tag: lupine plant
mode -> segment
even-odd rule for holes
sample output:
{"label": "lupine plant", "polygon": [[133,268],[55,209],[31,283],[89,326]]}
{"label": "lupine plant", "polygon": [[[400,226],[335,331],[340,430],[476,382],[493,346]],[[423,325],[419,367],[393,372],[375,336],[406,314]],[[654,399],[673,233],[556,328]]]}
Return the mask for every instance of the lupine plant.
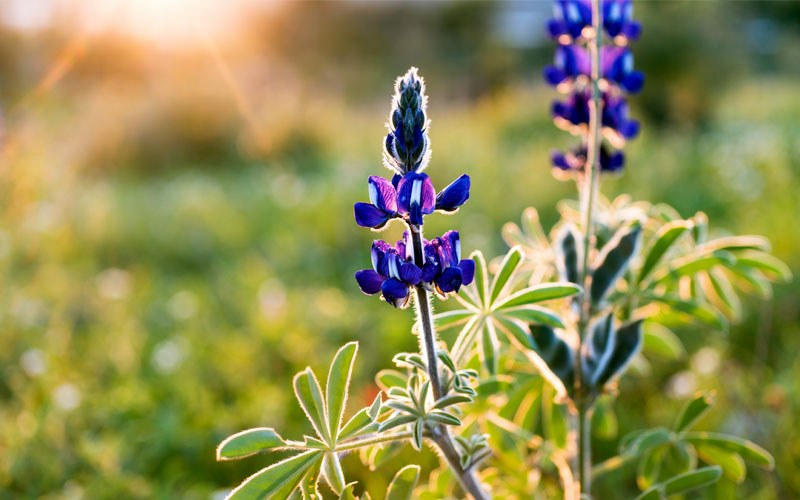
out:
{"label": "lupine plant", "polygon": [[[399,468],[387,491],[375,495],[389,499],[494,498],[591,498],[592,479],[633,461],[637,463],[638,499],[664,499],[713,483],[723,474],[738,482],[746,475],[745,461],[769,469],[774,461],[767,451],[740,437],[692,430],[712,405],[713,394],[700,394],[688,402],[672,424],[631,432],[621,440],[619,455],[596,464],[592,459],[591,433],[613,422],[613,400],[627,367],[678,355],[684,347],[668,326],[686,321],[700,329],[723,329],[740,315],[740,293],[770,294],[770,281],[790,278],[786,265],[768,254],[768,241],[756,236],[712,236],[703,212],[685,219],[667,205],[633,201],[623,194],[610,202],[598,192],[602,176],[622,171],[624,142],[637,136],[640,124],[629,117],[626,94],[641,90],[645,77],[635,69],[629,44],[641,35],[629,0],[556,0],[548,31],[557,42],[555,64],[544,69],[545,80],[567,96],[551,107],[555,124],[581,139],[573,151],[552,153],[555,177],[576,181],[579,199],[560,203],[561,220],[546,233],[534,208],[524,210],[521,226],[509,222],[501,232],[511,248],[506,255],[488,261],[479,250],[463,259],[459,232],[452,231],[427,239],[422,235],[426,215],[456,212],[470,197],[470,177],[462,175],[438,193],[426,172],[431,152],[425,83],[414,67],[396,81],[382,159],[393,178],[370,176],[367,182],[369,200],[353,206],[357,225],[379,231],[396,221],[406,227],[400,242],[373,241],[370,268],[355,273],[360,290],[393,306],[386,314],[399,314],[412,303],[420,351],[396,354],[393,367],[376,374],[381,392],[367,408],[347,412],[348,389],[358,345],[352,341],[334,355],[324,389],[310,367],[294,377],[294,392],[314,432],[297,441],[284,438],[271,428],[252,428],[229,437],[216,450],[219,461],[279,450],[293,454],[253,475],[228,494],[231,500],[276,498],[317,499],[333,495],[343,499],[369,498],[369,494],[347,479],[339,458],[355,451],[369,467],[391,463],[398,448],[431,446],[442,460],[425,485],[419,485],[420,467],[410,464]],[[451,346],[439,340],[436,331],[459,328]],[[433,298],[460,304],[434,315]]]}

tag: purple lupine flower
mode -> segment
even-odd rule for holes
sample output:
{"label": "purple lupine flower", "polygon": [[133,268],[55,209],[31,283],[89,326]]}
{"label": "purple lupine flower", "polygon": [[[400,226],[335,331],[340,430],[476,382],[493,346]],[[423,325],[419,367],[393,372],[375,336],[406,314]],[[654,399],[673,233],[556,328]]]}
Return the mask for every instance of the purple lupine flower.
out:
{"label": "purple lupine flower", "polygon": [[[639,122],[630,118],[626,98],[621,95],[613,96],[606,92],[602,94],[602,124],[604,136],[617,147],[624,146],[625,141],[636,136],[639,130]],[[591,91],[587,89],[571,93],[565,101],[554,101],[551,112],[555,123],[558,127],[577,135],[586,133],[589,121],[589,109],[591,98]]]}
{"label": "purple lupine flower", "polygon": [[470,176],[463,174],[440,192],[436,195],[436,202],[435,209],[447,212],[454,212],[469,199],[470,183]]}
{"label": "purple lupine flower", "polygon": [[583,47],[576,45],[559,45],[556,49],[553,65],[545,66],[543,72],[546,82],[553,86],[557,86],[563,84],[570,84],[580,77],[589,75],[591,70],[591,62],[589,54]]}
{"label": "purple lupine flower", "polygon": [[462,285],[465,286],[471,284],[474,278],[475,264],[472,259],[461,259],[461,249],[459,232],[450,230],[442,236],[423,242],[425,255],[422,271],[422,281],[426,283],[441,296],[458,291]]}
{"label": "purple lupine flower", "polygon": [[354,212],[356,221],[359,226],[380,229],[392,218],[398,216],[398,211],[397,194],[395,186],[389,181],[383,178],[375,176],[370,176],[368,181],[369,189],[370,203],[359,202],[354,205]]}
{"label": "purple lupine flower", "polygon": [[644,82],[644,74],[640,71],[634,70],[633,65],[633,55],[631,51],[624,47],[612,46],[608,45],[601,48],[602,74],[603,78],[609,82],[617,85],[623,90],[627,92],[634,93],[638,92],[642,87]]}
{"label": "purple lupine flower", "polygon": [[592,26],[592,14],[590,0],[556,0],[553,4],[553,12],[554,18],[548,21],[547,28],[549,35],[553,38],[558,40],[562,43],[568,44],[573,40],[582,36],[584,28]]}
{"label": "purple lupine flower", "polygon": [[427,99],[425,92],[424,80],[418,76],[417,69],[412,67],[404,76],[398,78],[395,84],[395,93],[392,100],[392,110],[390,116],[390,120],[386,125],[389,131],[384,142],[384,150],[383,155],[386,166],[401,175],[414,171],[419,172],[424,169],[430,156],[428,134],[427,136],[428,121],[425,113],[426,109]]}
{"label": "purple lupine flower", "polygon": [[436,202],[436,194],[432,182],[426,173],[417,173],[412,171],[404,175],[399,181],[397,186],[398,204],[398,212],[404,215],[408,215],[409,221],[412,225],[418,226],[423,224],[423,215],[431,214],[435,210]]}
{"label": "purple lupine flower", "polygon": [[604,0],[602,5],[603,17],[603,25],[606,32],[617,44],[622,45],[626,44],[630,41],[638,39],[641,33],[641,24],[633,19],[633,4],[632,0]]}
{"label": "purple lupine flower", "polygon": [[375,240],[373,244],[371,253],[373,268],[357,271],[355,277],[363,293],[373,295],[380,292],[384,300],[397,308],[407,307],[410,294],[409,288],[419,283],[422,278],[422,270],[412,263],[407,261],[405,255],[400,253],[397,248],[381,240]]}
{"label": "purple lupine flower", "polygon": [[[585,144],[565,153],[565,152],[554,150],[551,154],[551,160],[554,167],[559,170],[564,172],[583,174],[587,158],[587,148]],[[603,144],[600,149],[600,165],[601,171],[611,173],[619,171],[624,166],[624,154],[618,150],[612,150]]]}

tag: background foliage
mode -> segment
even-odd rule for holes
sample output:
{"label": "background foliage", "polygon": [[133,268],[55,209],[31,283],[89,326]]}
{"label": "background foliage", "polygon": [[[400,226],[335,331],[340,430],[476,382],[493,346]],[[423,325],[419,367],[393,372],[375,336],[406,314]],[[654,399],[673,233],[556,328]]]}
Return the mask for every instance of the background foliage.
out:
{"label": "background foliage", "polygon": [[[225,436],[244,428],[267,425],[293,436],[310,431],[289,389],[292,375],[309,364],[322,374],[338,346],[353,339],[361,342],[350,397],[353,410],[370,404],[377,390],[372,377],[396,352],[415,349],[411,318],[359,293],[352,276],[367,265],[370,235],[352,225],[352,200],[366,196],[363,179],[378,167],[382,125],[394,76],[414,64],[426,75],[431,103],[434,184],[442,185],[464,171],[473,176],[473,195],[457,219],[432,219],[430,232],[462,229],[464,250],[496,255],[506,251],[499,229],[530,205],[538,207],[546,228],[556,220],[556,201],[573,195],[573,187],[549,176],[549,150],[570,140],[551,125],[547,111],[553,94],[541,84],[539,72],[553,49],[541,36],[548,5],[508,3],[389,4],[308,2],[275,5],[249,14],[232,35],[173,44],[120,32],[79,32],[68,14],[37,30],[0,29],[0,99],[4,114],[2,162],[0,169],[0,339],[0,498],[209,498],[272,460],[215,463],[214,448]],[[797,3],[640,2],[637,13],[647,30],[635,49],[637,66],[649,76],[643,94],[632,99],[633,115],[644,120],[643,136],[629,145],[625,176],[603,183],[606,194],[669,202],[686,217],[706,210],[714,228],[768,236],[777,255],[800,274],[800,234],[797,230],[800,183],[799,10]],[[716,390],[716,409],[697,426],[745,436],[774,452],[776,472],[752,470],[735,494],[750,499],[794,498],[800,494],[800,436],[794,422],[800,408],[800,284],[777,285],[773,301],[748,297],[743,320],[726,335],[700,334],[693,325],[678,330],[687,348],[686,359],[651,363],[649,377],[627,376],[616,409],[618,431],[596,435],[597,461],[614,453],[620,435],[639,428],[667,424],[696,389]],[[350,476],[372,491],[382,491],[399,467],[388,465],[368,475],[351,456],[344,461]],[[634,470],[624,468],[598,481],[598,491],[635,493]],[[733,484],[723,479],[702,498],[732,498]],[[428,466],[436,461],[428,449],[421,457],[408,450],[403,460]]]}

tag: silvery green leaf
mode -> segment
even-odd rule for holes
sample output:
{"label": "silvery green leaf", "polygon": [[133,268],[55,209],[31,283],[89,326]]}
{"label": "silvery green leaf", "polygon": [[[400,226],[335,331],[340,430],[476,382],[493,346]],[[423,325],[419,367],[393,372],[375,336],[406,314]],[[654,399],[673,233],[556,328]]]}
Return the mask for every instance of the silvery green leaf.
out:
{"label": "silvery green leaf", "polygon": [[592,281],[590,289],[590,297],[594,303],[599,303],[614,287],[617,281],[626,270],[631,260],[638,251],[641,239],[642,227],[639,221],[634,222],[619,229],[614,236],[602,249],[597,259],[599,263],[592,272]]}
{"label": "silvery green leaf", "polygon": [[616,332],[614,326],[614,320],[613,313],[609,313],[604,317],[597,320],[589,326],[589,333],[587,338],[582,347],[581,357],[583,381],[590,387],[598,387],[598,381],[604,374],[611,360],[615,350],[616,344]]}
{"label": "silvery green leaf", "polygon": [[343,488],[339,496],[339,500],[359,500],[355,496],[353,492],[354,487],[355,483],[350,483]]}
{"label": "silvery green leaf", "polygon": [[310,367],[302,372],[298,373],[294,378],[293,383],[296,396],[303,410],[318,434],[325,441],[331,444],[331,435],[328,426],[324,400],[319,383]]}
{"label": "silvery green leaf", "polygon": [[583,238],[575,225],[569,222],[561,226],[555,236],[553,246],[555,251],[556,265],[558,272],[559,278],[563,281],[575,283],[579,283],[580,279],[580,268],[582,260],[582,246]]}
{"label": "silvery green leaf", "polygon": [[597,388],[602,387],[612,379],[622,374],[634,356],[641,349],[642,339],[642,320],[637,320],[623,325],[617,329],[614,338],[614,344],[613,351],[609,360],[603,369],[595,379]]}
{"label": "silvery green leaf", "polygon": [[318,488],[321,466],[321,461],[318,461],[306,471],[300,483],[298,490],[300,493],[303,500],[318,500],[322,498]]}
{"label": "silvery green leaf", "polygon": [[673,262],[656,276],[654,278],[654,283],[661,283],[684,276],[690,276],[702,271],[708,270],[718,266],[731,266],[735,264],[737,260],[736,256],[731,252],[724,250],[717,250],[708,254],[696,251]]}
{"label": "silvery green leaf", "polygon": [[637,484],[641,490],[646,490],[654,485],[658,478],[661,469],[662,459],[666,449],[665,447],[656,447],[645,452],[637,467],[637,475],[636,480]]}
{"label": "silvery green leaf", "polygon": [[465,395],[454,394],[450,394],[452,395],[447,395],[436,401],[432,408],[435,409],[442,409],[452,405],[460,404],[465,403],[470,403],[474,400],[470,397]]}
{"label": "silvery green leaf", "polygon": [[438,410],[434,410],[427,414],[426,419],[432,422],[440,424],[455,426],[460,426],[462,422],[459,418],[446,412]]}
{"label": "silvery green leaf", "polygon": [[732,251],[754,249],[752,250],[770,251],[770,242],[765,237],[754,235],[741,235],[739,236],[728,236],[713,239],[701,245],[696,249],[700,251],[711,252],[719,250],[725,250]]}
{"label": "silvery green leaf", "polygon": [[495,303],[495,301],[507,287],[508,285],[513,284],[513,280],[510,279],[520,264],[524,256],[523,252],[519,246],[512,247],[502,261],[490,287],[490,295],[489,304]]}
{"label": "silvery green leaf", "polygon": [[650,273],[656,266],[675,241],[687,230],[692,227],[692,222],[680,220],[668,223],[660,228],[655,242],[648,253],[642,266],[639,272],[637,283],[641,283]]}
{"label": "silvery green leaf", "polygon": [[449,354],[444,349],[437,349],[437,358],[442,361],[442,362],[451,372],[455,373],[457,370],[455,365]]}
{"label": "silvery green leaf", "polygon": [[749,251],[737,256],[737,264],[742,266],[760,270],[773,275],[785,282],[792,279],[792,271],[786,264],[779,259],[763,252]]}
{"label": "silvery green leaf", "polygon": [[488,283],[489,283],[487,267],[485,259],[482,253],[476,250],[470,254],[470,258],[474,261],[475,265],[474,286],[477,291],[480,304],[475,304],[482,308],[488,306]]}
{"label": "silvery green leaf", "polygon": [[459,325],[467,321],[476,314],[475,311],[467,309],[460,309],[451,311],[434,314],[434,323],[437,329],[442,330]]}
{"label": "silvery green leaf", "polygon": [[746,476],[746,466],[741,456],[733,451],[707,444],[696,444],[695,448],[699,457],[707,464],[720,466],[725,476],[738,484],[742,482]]}
{"label": "silvery green leaf", "polygon": [[566,447],[567,443],[567,432],[568,434],[566,411],[565,405],[557,404],[553,401],[553,396],[551,390],[548,385],[548,394],[544,396],[542,400],[543,406],[542,410],[543,414],[543,422],[544,434],[547,439],[553,442],[555,446],[562,449]]}
{"label": "silvery green leaf", "polygon": [[[639,432],[634,435],[633,439],[630,439],[628,443],[623,443],[623,449],[628,452],[634,455],[639,455],[648,450],[666,443],[673,441],[675,437],[673,433],[664,428],[655,428],[643,432]],[[625,442],[627,439],[623,439]]]}
{"label": "silvery green leaf", "polygon": [[407,381],[407,375],[396,370],[385,369],[378,372],[376,376],[376,380],[379,386],[382,390],[387,391],[392,387],[406,387]]}
{"label": "silvery green leaf", "polygon": [[326,481],[333,491],[338,494],[345,488],[346,483],[337,453],[333,452],[324,453],[321,469]]}
{"label": "silvery green leaf", "polygon": [[534,349],[552,372],[562,381],[565,386],[571,386],[572,378],[574,374],[574,365],[572,359],[572,350],[567,343],[558,336],[553,328],[542,325],[532,325],[529,326],[534,345]]}
{"label": "silvery green leaf", "polygon": [[424,421],[422,418],[418,418],[412,428],[412,445],[416,450],[420,451],[423,443]]}
{"label": "silvery green leaf", "polygon": [[679,312],[686,314],[697,320],[721,330],[727,326],[727,322],[724,317],[712,308],[693,299],[685,299],[672,295],[665,295],[648,293],[644,293],[643,297],[648,300],[660,302]]}
{"label": "silvery green leaf", "polygon": [[534,345],[532,341],[530,332],[527,327],[527,324],[515,319],[497,315],[494,318],[500,330],[504,332],[512,343],[515,341],[523,348],[528,349],[533,349]]}
{"label": "silvery green leaf", "polygon": [[409,500],[419,479],[420,467],[416,465],[409,465],[402,468],[394,477],[389,485],[386,495],[386,500]]}
{"label": "silvery green leaf", "polygon": [[581,292],[581,288],[573,283],[561,282],[556,282],[531,286],[517,292],[493,305],[493,309],[497,310],[508,308],[571,296]]}
{"label": "silvery green leaf", "polygon": [[323,453],[319,451],[309,451],[274,464],[259,471],[248,478],[227,496],[225,500],[260,500],[280,497],[285,498],[289,496],[299,484],[305,472],[321,460]]}
{"label": "silvery green leaf", "polygon": [[504,309],[496,314],[495,317],[500,317],[505,316],[521,320],[526,322],[546,325],[557,328],[564,328],[564,324],[558,314],[551,310],[534,304]]}
{"label": "silvery green leaf", "polygon": [[284,440],[271,428],[253,428],[232,435],[225,439],[218,447],[216,451],[217,461],[229,460],[247,457],[257,453],[285,446]]}
{"label": "silvery green leaf", "polygon": [[653,321],[646,321],[643,327],[643,352],[647,355],[656,355],[666,359],[673,360],[683,359],[685,352],[683,345],[677,335],[667,328],[660,324]]}
{"label": "silvery green leaf", "polygon": [[409,415],[399,415],[391,418],[381,423],[379,427],[378,432],[384,432],[397,427],[416,421],[418,417],[414,415]]}
{"label": "silvery green leaf", "polygon": [[338,434],[337,441],[343,440],[359,434],[372,423],[373,423],[379,412],[381,407],[381,396],[379,393],[370,407],[364,408],[354,415],[340,430]]}
{"label": "silvery green leaf", "polygon": [[770,470],[774,468],[774,459],[770,453],[760,446],[748,440],[737,437],[717,433],[703,432],[688,432],[683,435],[682,439],[693,444],[698,444],[703,443],[716,446],[731,451],[738,453],[745,460],[755,464],[765,469]]}
{"label": "silvery green leaf", "polygon": [[684,493],[691,490],[712,484],[720,478],[721,474],[721,468],[716,466],[702,468],[676,476],[664,482],[663,487],[664,494],[668,497]]}
{"label": "silvery green leaf", "polygon": [[499,344],[494,325],[492,321],[487,321],[481,333],[480,350],[479,352],[481,361],[491,375],[496,374],[498,369],[498,358]]}
{"label": "silvery green leaf", "polygon": [[348,389],[352,372],[354,361],[358,348],[358,342],[350,342],[339,349],[336,354],[331,364],[327,381],[326,394],[328,425],[333,441],[337,439],[338,431],[342,418],[346,404],[348,395]]}
{"label": "silvery green leaf", "polygon": [[680,414],[673,428],[678,433],[687,431],[697,423],[710,409],[713,404],[713,395],[706,393],[701,393],[685,405]]}

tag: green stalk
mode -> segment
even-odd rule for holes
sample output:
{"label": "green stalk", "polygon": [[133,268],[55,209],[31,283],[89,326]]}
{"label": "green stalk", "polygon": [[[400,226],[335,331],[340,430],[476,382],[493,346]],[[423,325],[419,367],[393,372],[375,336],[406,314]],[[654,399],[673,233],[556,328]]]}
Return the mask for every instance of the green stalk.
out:
{"label": "green stalk", "polygon": [[591,319],[591,301],[588,291],[590,287],[589,258],[594,241],[594,206],[599,188],[600,166],[599,162],[601,141],[601,92],[599,87],[600,77],[600,49],[602,45],[602,13],[599,0],[591,0],[593,37],[587,43],[591,61],[591,76],[590,81],[592,96],[589,108],[589,126],[587,136],[587,159],[584,169],[584,186],[580,190],[582,197],[584,244],[581,271],[581,281],[585,287],[581,299],[580,316],[578,324],[579,341],[575,361],[576,384],[575,391],[576,430],[578,438],[576,458],[573,470],[577,470],[577,479],[581,493],[589,495],[591,491],[591,417],[593,409],[592,397],[582,386],[581,345],[586,337],[589,323]]}
{"label": "green stalk", "polygon": [[[421,283],[415,286],[416,302],[416,311],[421,339],[421,344],[424,348],[427,364],[428,374],[434,397],[436,401],[446,394],[440,381],[432,314],[430,295]],[[438,447],[464,489],[475,500],[489,500],[490,497],[484,490],[473,469],[461,467],[460,457],[447,426],[441,425],[431,427],[431,438]],[[424,253],[422,241],[422,227],[409,225],[409,230],[412,237],[412,241],[415,264],[421,268],[424,261]]]}

